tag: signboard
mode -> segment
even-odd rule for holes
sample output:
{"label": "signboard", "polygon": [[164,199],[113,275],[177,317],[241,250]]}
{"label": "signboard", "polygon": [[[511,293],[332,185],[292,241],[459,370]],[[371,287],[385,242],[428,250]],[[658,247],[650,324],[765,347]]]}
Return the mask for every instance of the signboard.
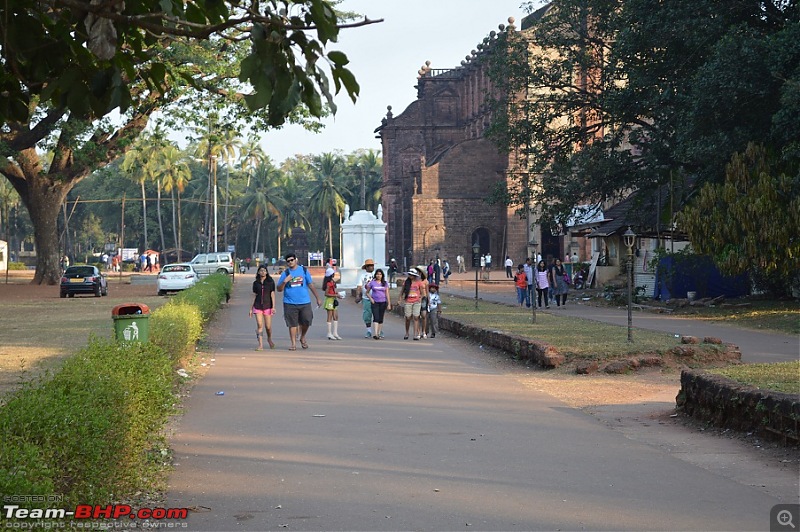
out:
{"label": "signboard", "polygon": [[135,260],[135,256],[139,253],[137,248],[122,248],[120,254],[122,261],[131,261]]}

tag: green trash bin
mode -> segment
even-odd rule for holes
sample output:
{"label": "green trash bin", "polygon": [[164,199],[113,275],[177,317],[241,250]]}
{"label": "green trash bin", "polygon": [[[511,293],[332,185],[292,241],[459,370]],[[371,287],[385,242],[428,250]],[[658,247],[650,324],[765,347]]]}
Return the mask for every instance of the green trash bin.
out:
{"label": "green trash bin", "polygon": [[148,306],[144,304],[134,303],[126,303],[115,306],[112,310],[112,318],[114,322],[115,337],[117,342],[147,342],[149,339],[149,319],[150,311]]}

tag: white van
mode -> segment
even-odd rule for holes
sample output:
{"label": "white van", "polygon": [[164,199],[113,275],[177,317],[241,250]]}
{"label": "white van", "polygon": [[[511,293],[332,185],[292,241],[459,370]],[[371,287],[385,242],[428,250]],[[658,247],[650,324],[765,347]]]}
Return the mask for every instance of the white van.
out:
{"label": "white van", "polygon": [[214,273],[225,273],[231,275],[234,271],[234,265],[232,255],[226,252],[220,252],[218,253],[213,253],[199,254],[193,258],[190,262],[197,273],[201,276],[208,275]]}

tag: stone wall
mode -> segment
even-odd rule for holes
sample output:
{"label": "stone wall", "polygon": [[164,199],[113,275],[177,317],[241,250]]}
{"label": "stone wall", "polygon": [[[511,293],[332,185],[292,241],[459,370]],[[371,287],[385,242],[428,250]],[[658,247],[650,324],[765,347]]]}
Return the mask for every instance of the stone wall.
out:
{"label": "stone wall", "polygon": [[723,427],[745,432],[756,432],[767,438],[778,441],[786,445],[800,445],[800,395],[763,390],[742,384],[724,377],[695,370],[684,370],[681,374],[681,389],[676,400],[678,408],[695,418],[708,422],[719,427]]}

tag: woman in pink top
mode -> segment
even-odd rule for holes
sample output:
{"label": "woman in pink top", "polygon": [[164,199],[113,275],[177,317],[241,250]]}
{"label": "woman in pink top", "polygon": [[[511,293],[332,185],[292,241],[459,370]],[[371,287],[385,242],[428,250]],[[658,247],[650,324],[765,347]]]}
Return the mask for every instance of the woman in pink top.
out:
{"label": "woman in pink top", "polygon": [[548,272],[544,260],[540,260],[536,268],[534,273],[537,295],[538,307],[542,308],[542,300],[544,297],[545,308],[549,308],[548,293],[549,284],[548,277]]}
{"label": "woman in pink top", "polygon": [[404,303],[405,329],[405,334],[404,339],[409,339],[409,329],[412,318],[414,325],[414,340],[420,340],[420,323],[419,323],[422,300],[427,295],[424,282],[420,280],[420,273],[413,269],[407,272],[407,277],[401,291],[401,297]]}

